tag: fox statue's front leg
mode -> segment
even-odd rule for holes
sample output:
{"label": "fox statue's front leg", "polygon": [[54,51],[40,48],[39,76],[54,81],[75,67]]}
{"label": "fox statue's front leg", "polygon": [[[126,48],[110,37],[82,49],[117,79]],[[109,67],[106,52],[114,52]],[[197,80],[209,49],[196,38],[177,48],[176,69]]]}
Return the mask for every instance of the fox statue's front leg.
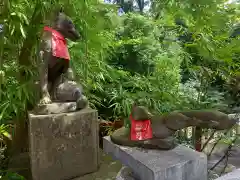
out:
{"label": "fox statue's front leg", "polygon": [[39,72],[40,76],[40,87],[41,95],[40,104],[48,104],[52,102],[51,99],[48,89],[49,89],[48,86],[48,64],[49,58],[53,57],[52,56],[51,43],[51,34],[46,32],[44,32],[41,41],[40,46],[40,50],[39,54],[40,60]]}

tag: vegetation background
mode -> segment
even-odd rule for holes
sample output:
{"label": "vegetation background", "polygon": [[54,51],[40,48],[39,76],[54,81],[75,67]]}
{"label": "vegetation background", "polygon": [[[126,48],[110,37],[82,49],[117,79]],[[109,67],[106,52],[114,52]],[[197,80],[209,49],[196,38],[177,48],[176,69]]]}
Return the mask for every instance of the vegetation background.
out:
{"label": "vegetation background", "polygon": [[[38,42],[43,26],[48,22],[49,14],[59,6],[65,7],[65,11],[73,20],[82,35],[82,40],[75,43],[69,42],[72,64],[78,82],[82,84],[93,108],[97,108],[101,119],[113,122],[117,120],[123,120],[128,118],[133,102],[137,100],[153,112],[162,113],[174,110],[193,109],[217,109],[227,113],[234,113],[240,105],[240,42],[238,37],[240,33],[239,18],[239,3],[235,2],[229,3],[225,0],[203,0],[199,1],[189,0],[109,0],[104,2],[100,0],[53,0],[49,1],[43,0],[0,0],[0,7],[0,132],[0,144],[5,156],[0,156],[4,162],[13,154],[25,151],[27,146],[27,130],[26,126],[27,112],[38,100],[38,92],[34,85],[38,76],[38,63],[37,56]],[[10,176],[6,171],[7,167],[3,165],[0,179]],[[119,10],[120,6],[125,13],[121,14]]]}

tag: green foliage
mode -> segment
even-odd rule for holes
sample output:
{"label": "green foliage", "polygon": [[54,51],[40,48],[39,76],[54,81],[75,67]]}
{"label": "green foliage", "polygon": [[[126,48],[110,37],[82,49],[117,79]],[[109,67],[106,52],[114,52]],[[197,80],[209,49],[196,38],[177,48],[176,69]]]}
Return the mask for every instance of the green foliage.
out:
{"label": "green foliage", "polygon": [[[160,27],[150,18],[135,14],[129,14],[119,19],[120,24],[116,27],[116,31],[106,31],[102,37],[104,52],[94,52],[94,48],[88,50],[87,59],[79,56],[79,53],[75,53],[84,42],[79,42],[76,46],[72,48],[73,62],[78,73],[81,78],[81,82],[84,83],[91,99],[101,112],[109,117],[114,116],[128,117],[132,104],[136,100],[157,111],[164,112],[174,108],[174,104],[171,104],[173,94],[177,93],[180,80],[180,65],[183,55],[181,48],[178,43],[174,42],[168,43],[159,42],[159,37],[165,35],[164,29]],[[174,32],[168,34],[174,37]]]}
{"label": "green foliage", "polygon": [[[232,30],[233,25],[237,23],[239,14],[238,5],[224,5],[225,1],[207,0],[197,2],[192,0],[181,1],[177,0],[171,1],[158,0],[153,2],[149,14],[142,14],[142,1],[138,1],[141,13],[129,13],[120,17],[116,14],[118,6],[102,4],[97,0],[87,0],[83,1],[75,0],[33,1],[29,2],[25,0],[13,1],[4,1],[0,19],[0,24],[4,24],[3,31],[0,35],[0,138],[3,139],[10,136],[7,132],[10,124],[14,123],[21,118],[25,119],[26,111],[38,101],[38,93],[35,83],[38,79],[38,62],[37,55],[39,37],[43,26],[47,24],[55,11],[62,5],[73,20],[82,37],[81,41],[74,43],[69,41],[69,47],[71,55],[71,62],[78,82],[83,84],[87,96],[90,100],[91,106],[98,109],[99,113],[103,118],[112,120],[121,119],[126,119],[129,115],[133,102],[137,101],[151,110],[160,113],[168,112],[172,110],[212,108],[223,110],[230,104],[240,104],[235,100],[239,95],[239,80],[235,75],[239,70],[240,64],[239,55],[239,38],[229,39],[229,35]],[[183,19],[189,27],[184,29],[173,24],[176,18]],[[181,36],[189,39],[181,42],[176,39]],[[228,103],[227,92],[234,102]]]}
{"label": "green foliage", "polygon": [[[107,28],[107,23],[104,16],[99,22],[99,14],[101,14],[103,10],[110,10],[101,4],[96,0],[92,0],[81,2],[72,0],[67,2],[65,1],[37,1],[29,2],[22,0],[23,1],[9,3],[7,0],[4,4],[4,10],[1,14],[0,22],[4,24],[3,31],[0,39],[1,43],[0,48],[1,55],[0,72],[1,81],[0,98],[1,102],[0,107],[0,123],[7,123],[17,117],[18,118],[25,115],[25,113],[30,104],[34,104],[38,96],[34,83],[38,78],[38,73],[37,69],[38,65],[37,58],[37,40],[39,37],[44,22],[48,23],[52,13],[49,12],[54,12],[58,9],[59,5],[63,5],[67,13],[72,16],[78,27],[77,27],[82,33],[84,41],[92,45],[96,49],[101,48],[101,39],[95,37],[98,37],[98,32],[94,31],[96,26],[99,30],[99,34],[105,28]],[[82,46],[78,52],[79,55],[81,53]],[[25,51],[26,48],[30,51]],[[22,75],[24,71],[24,78]]]}
{"label": "green foliage", "polygon": [[[18,174],[13,172],[7,171],[8,172],[3,172],[4,175],[2,177],[0,174],[0,180],[24,180],[26,179],[22,176],[18,175]],[[1,175],[1,170],[0,173]]]}
{"label": "green foliage", "polygon": [[[192,77],[192,71],[195,71],[194,66],[200,66],[210,70],[212,79],[207,85],[210,86],[216,91],[220,91],[222,93],[232,93],[227,85],[232,75],[239,71],[239,40],[235,38],[231,39],[229,38],[233,30],[234,26],[238,23],[239,5],[237,4],[225,4],[226,1],[215,1],[215,0],[196,2],[193,3],[192,0],[186,0],[184,4],[182,1],[156,1],[154,5],[153,12],[163,12],[157,17],[160,17],[159,22],[162,22],[163,18],[161,17],[167,17],[170,28],[174,27],[174,20],[177,18],[183,20],[189,28],[178,28],[178,32],[183,40],[188,40],[184,42],[184,49],[188,54],[184,60],[182,65],[183,73],[183,81],[187,80]],[[237,105],[236,100],[232,94],[230,99],[229,96],[225,94],[225,98],[229,100],[228,104]]]}
{"label": "green foliage", "polygon": [[117,68],[122,68],[127,70],[133,74],[138,73],[144,75],[146,75],[153,72],[154,70],[157,57],[160,54],[164,52],[159,42],[158,38],[163,32],[160,31],[155,23],[150,19],[146,17],[139,15],[132,14],[128,14],[123,20],[118,32],[118,36],[117,41],[114,46],[114,50],[113,57],[109,57],[108,62],[112,65]]}
{"label": "green foliage", "polygon": [[224,98],[224,93],[219,92],[215,89],[210,87],[204,88],[199,81],[200,80],[194,79],[190,79],[190,80],[180,86],[180,95],[179,99],[181,100],[181,109],[215,109],[227,112],[227,104],[225,99]]}
{"label": "green foliage", "polygon": [[[101,16],[104,11],[111,11],[110,7],[104,6],[97,1],[99,0],[75,1],[34,1],[28,2],[24,0],[19,1],[4,1],[4,11],[0,11],[0,24],[4,25],[3,30],[0,34],[0,101],[0,138],[4,140],[10,136],[6,131],[11,132],[16,132],[17,126],[9,131],[8,128],[8,124],[16,124],[21,127],[25,127],[26,113],[37,101],[39,93],[35,83],[38,79],[38,73],[37,69],[39,65],[37,56],[38,50],[38,42],[44,23],[49,24],[49,20],[54,12],[58,9],[60,4],[64,5],[66,11],[74,20],[78,26],[77,27],[82,34],[83,42],[77,52],[80,56],[83,55],[86,59],[90,56],[95,57],[94,52],[102,51],[101,41],[101,37],[103,37],[104,29],[108,29],[107,14],[105,18]],[[27,140],[21,138],[21,141],[12,143],[14,145],[18,146]],[[89,53],[81,54],[81,49],[86,49],[86,52],[93,50]],[[5,140],[0,142],[6,144]],[[95,28],[99,28],[97,32]],[[71,46],[75,46],[75,44],[71,44]],[[11,175],[13,178],[17,179]],[[9,177],[4,177],[5,179]]]}

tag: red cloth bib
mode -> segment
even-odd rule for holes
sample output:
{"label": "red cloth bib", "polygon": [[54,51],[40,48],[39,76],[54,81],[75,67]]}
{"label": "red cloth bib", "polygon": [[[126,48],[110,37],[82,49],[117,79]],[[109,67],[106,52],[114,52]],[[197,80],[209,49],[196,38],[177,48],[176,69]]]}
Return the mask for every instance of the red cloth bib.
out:
{"label": "red cloth bib", "polygon": [[45,26],[44,29],[44,31],[48,31],[52,33],[52,55],[56,57],[68,60],[70,60],[70,57],[67,46],[67,42],[63,35],[57,31],[47,26]]}
{"label": "red cloth bib", "polygon": [[140,140],[144,140],[151,139],[153,137],[152,133],[151,122],[152,121],[148,120],[137,121],[133,119],[132,115],[130,115],[131,127],[131,140],[136,141]]}

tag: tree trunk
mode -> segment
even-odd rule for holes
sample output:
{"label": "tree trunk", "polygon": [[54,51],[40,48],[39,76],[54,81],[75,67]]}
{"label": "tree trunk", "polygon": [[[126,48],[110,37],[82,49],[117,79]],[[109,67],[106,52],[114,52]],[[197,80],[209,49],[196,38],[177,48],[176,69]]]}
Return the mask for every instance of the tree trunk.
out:
{"label": "tree trunk", "polygon": [[[35,44],[36,45],[38,38],[37,36],[39,31],[39,25],[43,20],[43,16],[40,10],[41,10],[42,5],[38,3],[37,3],[34,10],[31,21],[27,31],[27,36],[23,44],[19,58],[19,65],[25,67],[30,67],[31,69],[32,63],[32,55]],[[27,120],[28,122],[27,115],[27,109],[25,109],[25,111],[22,116],[16,119],[15,124],[15,130],[12,143],[11,154],[17,154],[27,150],[28,148],[28,131]],[[20,72],[19,80],[22,85],[33,78],[29,76],[24,69]],[[25,107],[28,107],[29,103],[28,101]]]}

